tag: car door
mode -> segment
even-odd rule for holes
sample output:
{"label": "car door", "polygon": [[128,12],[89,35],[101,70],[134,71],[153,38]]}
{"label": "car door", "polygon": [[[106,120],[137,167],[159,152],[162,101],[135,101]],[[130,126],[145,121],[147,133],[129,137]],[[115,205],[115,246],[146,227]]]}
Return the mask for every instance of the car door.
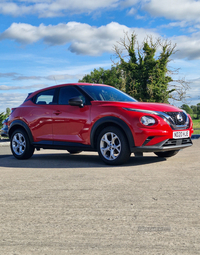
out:
{"label": "car door", "polygon": [[35,142],[41,142],[49,144],[53,143],[53,131],[52,122],[53,108],[53,104],[55,96],[55,89],[51,89],[43,91],[36,95],[33,101],[34,105],[31,110],[29,114],[29,123],[34,139]]}
{"label": "car door", "polygon": [[[72,143],[79,143],[88,144],[90,139],[89,135],[90,115],[90,105],[86,104],[86,100],[82,93],[74,86],[64,86],[59,89],[58,104],[54,105],[53,120],[53,135],[54,143],[59,145],[63,143],[65,144],[69,142]],[[83,101],[84,105],[83,107],[77,106],[73,106],[69,105],[69,99],[73,98],[75,97],[80,97]]]}

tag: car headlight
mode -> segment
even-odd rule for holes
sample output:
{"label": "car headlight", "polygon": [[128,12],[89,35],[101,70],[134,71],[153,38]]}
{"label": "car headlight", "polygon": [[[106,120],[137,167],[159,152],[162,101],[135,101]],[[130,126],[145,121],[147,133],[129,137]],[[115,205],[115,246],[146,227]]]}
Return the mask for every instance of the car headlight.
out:
{"label": "car headlight", "polygon": [[143,116],[140,120],[143,125],[147,126],[151,126],[155,124],[156,122],[156,121],[153,117],[149,116]]}

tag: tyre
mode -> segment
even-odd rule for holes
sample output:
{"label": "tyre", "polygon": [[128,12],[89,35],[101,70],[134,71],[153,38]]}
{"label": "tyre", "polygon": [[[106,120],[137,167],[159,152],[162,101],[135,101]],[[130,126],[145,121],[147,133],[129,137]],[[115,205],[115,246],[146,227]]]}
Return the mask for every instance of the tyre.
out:
{"label": "tyre", "polygon": [[34,152],[34,148],[31,144],[27,134],[24,130],[20,129],[16,129],[11,136],[11,143],[10,141],[11,150],[14,156],[18,159],[26,159],[30,158],[33,154]]}
{"label": "tyre", "polygon": [[78,150],[72,149],[68,149],[70,150],[66,150],[71,154],[77,154],[83,152]]}
{"label": "tyre", "polygon": [[100,157],[106,164],[113,165],[119,165],[125,163],[130,157],[130,151],[129,147],[128,142],[124,134],[120,129],[116,127],[110,126],[102,130],[98,137],[97,142],[97,149]]}
{"label": "tyre", "polygon": [[180,150],[172,150],[172,151],[158,152],[154,152],[156,156],[157,155],[159,157],[171,157],[176,155],[179,151]]}

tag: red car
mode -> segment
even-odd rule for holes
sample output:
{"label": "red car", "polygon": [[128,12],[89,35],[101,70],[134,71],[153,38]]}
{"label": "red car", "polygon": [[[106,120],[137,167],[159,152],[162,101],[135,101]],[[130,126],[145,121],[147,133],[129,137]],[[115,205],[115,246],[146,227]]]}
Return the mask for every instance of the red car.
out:
{"label": "red car", "polygon": [[100,157],[106,164],[121,164],[126,162],[129,158],[131,153],[153,152],[160,157],[169,157],[175,155],[181,149],[188,147],[192,145],[191,136],[193,132],[191,117],[182,110],[171,105],[158,103],[146,103],[138,102],[133,98],[111,86],[98,84],[75,83],[77,84],[66,84],[54,86],[37,91],[28,95],[23,104],[17,108],[14,108],[9,118],[9,135],[11,143],[11,149],[14,156],[18,159],[29,159],[33,154],[35,148],[62,149],[67,150],[71,153],[77,153],[83,151],[98,151]]}

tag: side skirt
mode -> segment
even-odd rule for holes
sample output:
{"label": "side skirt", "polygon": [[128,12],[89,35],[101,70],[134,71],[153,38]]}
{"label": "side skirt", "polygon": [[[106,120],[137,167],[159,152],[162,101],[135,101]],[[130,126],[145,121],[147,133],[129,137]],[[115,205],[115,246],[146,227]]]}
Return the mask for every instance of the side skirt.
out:
{"label": "side skirt", "polygon": [[46,149],[51,149],[66,150],[70,150],[70,149],[82,151],[96,151],[90,145],[86,145],[78,143],[67,142],[57,141],[50,141],[42,140],[44,141],[37,142],[33,142],[32,145],[37,149],[41,148]]}

